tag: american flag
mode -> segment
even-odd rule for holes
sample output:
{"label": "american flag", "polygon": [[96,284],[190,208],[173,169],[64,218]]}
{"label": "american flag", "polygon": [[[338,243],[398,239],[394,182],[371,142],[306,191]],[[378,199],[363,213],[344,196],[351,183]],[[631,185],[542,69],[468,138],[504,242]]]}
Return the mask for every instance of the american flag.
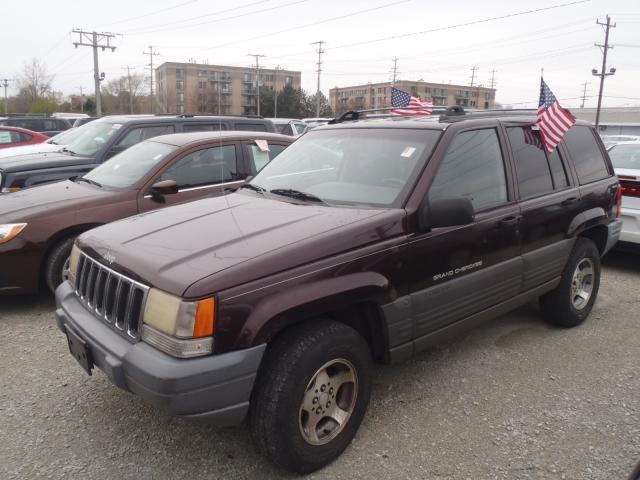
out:
{"label": "american flag", "polygon": [[423,101],[418,98],[412,96],[406,92],[392,87],[391,96],[391,105],[392,109],[390,113],[398,115],[431,115],[433,105],[431,102]]}
{"label": "american flag", "polygon": [[531,145],[541,150],[545,148],[540,138],[539,130],[535,130],[530,127],[526,127],[522,130],[524,130],[524,138],[525,144]]}
{"label": "american flag", "polygon": [[540,128],[540,135],[547,151],[551,153],[562,139],[564,135],[576,121],[569,111],[561,107],[556,98],[542,78],[541,83],[539,104],[536,123]]}

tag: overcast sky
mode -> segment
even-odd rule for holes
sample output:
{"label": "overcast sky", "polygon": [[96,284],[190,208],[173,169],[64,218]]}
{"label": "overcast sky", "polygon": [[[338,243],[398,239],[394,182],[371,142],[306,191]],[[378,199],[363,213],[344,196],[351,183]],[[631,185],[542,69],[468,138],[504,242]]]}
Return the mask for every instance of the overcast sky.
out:
{"label": "overcast sky", "polygon": [[[606,80],[604,106],[640,106],[640,0],[592,0],[565,5],[572,0],[543,0],[536,2],[517,0],[252,0],[220,1],[216,0],[84,1],[58,0],[54,2],[35,1],[3,2],[2,13],[0,78],[19,78],[25,61],[37,57],[45,62],[48,72],[55,75],[54,88],[67,94],[93,91],[92,48],[72,46],[78,35],[70,33],[73,28],[115,32],[116,52],[99,52],[100,68],[109,80],[124,75],[126,65],[141,73],[149,62],[143,53],[150,44],[161,54],[153,59],[156,65],[166,61],[185,62],[193,59],[199,63],[246,66],[254,61],[247,53],[267,55],[260,61],[267,68],[278,66],[302,71],[302,87],[309,92],[316,91],[316,41],[325,40],[320,88],[326,95],[331,87],[389,81],[393,57],[397,57],[400,79],[465,84],[470,83],[471,67],[477,66],[476,83],[488,86],[494,68],[498,102],[522,107],[537,104],[541,66],[546,82],[566,107],[579,107],[584,82],[588,81],[586,107],[595,107],[599,78],[591,76],[591,68],[601,69],[602,55],[594,43],[604,43],[604,31],[596,22],[608,13],[617,24],[609,36],[615,48],[609,51],[608,67],[616,67],[617,73]],[[543,7],[548,10],[523,14]]]}

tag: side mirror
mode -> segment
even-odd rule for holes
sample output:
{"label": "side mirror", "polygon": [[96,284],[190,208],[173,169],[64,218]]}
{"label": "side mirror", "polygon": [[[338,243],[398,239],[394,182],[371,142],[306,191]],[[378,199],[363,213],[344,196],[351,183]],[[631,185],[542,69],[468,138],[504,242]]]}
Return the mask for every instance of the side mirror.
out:
{"label": "side mirror", "polygon": [[150,190],[150,193],[153,199],[158,199],[166,195],[174,194],[178,193],[178,186],[175,180],[165,180],[164,181],[160,181],[153,184]]}
{"label": "side mirror", "polygon": [[421,229],[448,227],[473,223],[475,216],[473,205],[470,198],[466,197],[443,197],[432,199],[425,203],[420,210],[419,220]]}

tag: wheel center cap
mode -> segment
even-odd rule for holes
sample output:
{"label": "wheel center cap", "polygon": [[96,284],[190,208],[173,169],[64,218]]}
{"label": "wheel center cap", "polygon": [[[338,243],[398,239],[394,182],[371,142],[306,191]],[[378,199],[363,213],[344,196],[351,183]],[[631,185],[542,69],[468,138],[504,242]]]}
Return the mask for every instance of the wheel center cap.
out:
{"label": "wheel center cap", "polygon": [[319,399],[319,403],[324,406],[329,400],[329,396],[327,392],[320,394]]}

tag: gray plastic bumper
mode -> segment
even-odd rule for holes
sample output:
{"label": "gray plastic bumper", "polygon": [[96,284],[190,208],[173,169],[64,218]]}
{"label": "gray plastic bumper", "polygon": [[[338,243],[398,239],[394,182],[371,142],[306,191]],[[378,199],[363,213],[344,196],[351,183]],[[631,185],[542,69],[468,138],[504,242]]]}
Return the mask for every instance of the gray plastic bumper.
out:
{"label": "gray plastic bumper", "polygon": [[108,376],[112,383],[123,389],[134,393],[176,415],[221,426],[235,425],[242,422],[248,410],[250,396],[266,344],[251,348],[218,355],[189,359],[176,359],[161,352],[143,342],[131,343],[91,314],[79,301],[70,284],[66,281],[56,290],[56,320],[59,328],[63,333],[69,328],[88,344],[93,363]]}

